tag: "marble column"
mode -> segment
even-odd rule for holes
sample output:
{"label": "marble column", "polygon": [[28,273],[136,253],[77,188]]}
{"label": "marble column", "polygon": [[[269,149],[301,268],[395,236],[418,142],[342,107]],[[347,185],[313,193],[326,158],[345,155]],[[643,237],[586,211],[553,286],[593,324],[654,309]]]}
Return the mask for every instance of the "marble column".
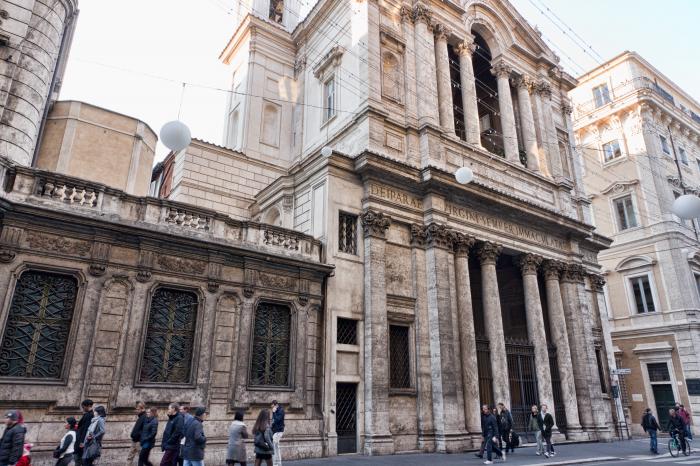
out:
{"label": "marble column", "polygon": [[530,94],[533,84],[532,80],[526,76],[521,76],[515,79],[515,83],[517,90],[520,113],[523,142],[527,155],[527,168],[536,171],[540,171],[539,154],[532,105]]}
{"label": "marble column", "polygon": [[450,30],[441,24],[436,24],[434,28],[436,65],[437,77],[438,101],[439,108],[440,124],[443,130],[448,133],[453,135],[455,134],[453,101],[449,57],[447,43],[447,38],[450,34]]}
{"label": "marble column", "polygon": [[562,297],[565,317],[563,321],[566,325],[570,346],[578,350],[571,352],[574,380],[579,411],[579,419],[584,430],[589,431],[594,430],[594,422],[589,388],[592,382],[588,368],[588,360],[587,353],[594,348],[587,346],[583,323],[581,317],[581,304],[578,298],[577,283],[583,280],[582,266],[576,264],[566,264],[562,267],[561,284]]}
{"label": "marble column", "polygon": [[364,234],[364,411],[364,450],[367,455],[393,454],[394,448],[389,422],[389,398],[388,329],[385,270],[385,234],[392,220],[380,212],[365,210],[361,216]]}
{"label": "marble column", "polygon": [[[597,274],[589,274],[589,278],[592,294],[591,293],[592,305],[590,311],[592,315],[590,320],[592,325],[594,325],[600,329],[601,339],[601,344],[603,352],[601,359],[601,363],[607,366],[605,373],[610,376],[611,381],[618,383],[619,381],[618,377],[609,373],[611,367],[615,367],[613,348],[607,316],[605,297],[603,287],[606,282],[604,276]],[[600,390],[596,390],[596,396],[591,400],[595,408],[594,409],[598,440],[607,440],[612,438],[614,431],[610,429],[609,421],[612,415],[605,409],[612,405],[618,412],[618,407],[622,408],[613,398],[610,402],[604,399]],[[600,382],[597,367],[597,361],[595,361],[596,365],[591,368],[595,371],[595,378]],[[621,417],[617,411],[616,413],[619,420]],[[594,338],[593,345],[597,344]]]}
{"label": "marble column", "polygon": [[576,390],[568,335],[565,323],[566,319],[560,287],[560,280],[561,264],[554,261],[544,261],[545,280],[549,317],[550,334],[552,341],[556,346],[559,375],[561,382],[561,394],[564,401],[567,426],[567,434],[570,439],[581,439],[582,431],[580,423]]}
{"label": "marble column", "polygon": [[431,11],[425,6],[420,4],[414,7],[413,12],[415,38],[417,103],[419,124],[421,126],[428,124],[438,126],[439,118],[436,79],[436,70],[434,40],[432,29]]}
{"label": "marble column", "polygon": [[430,344],[432,368],[432,393],[436,452],[451,452],[462,451],[466,446],[466,437],[461,385],[457,371],[459,367],[458,353],[455,348],[455,329],[452,311],[452,286],[449,269],[453,245],[454,233],[443,225],[432,223],[426,227],[426,256],[427,302],[430,331]]}
{"label": "marble column", "polygon": [[466,141],[477,146],[481,146],[481,133],[478,108],[475,79],[474,74],[472,56],[475,51],[477,46],[474,42],[473,36],[469,35],[465,41],[458,45],[456,50],[459,56],[460,64],[460,78],[466,136]]}
{"label": "marble column", "polygon": [[491,72],[497,79],[500,119],[506,159],[512,162],[519,163],[519,155],[517,135],[513,105],[510,86],[510,77],[512,70],[505,62],[498,62],[492,66]]}
{"label": "marble column", "polygon": [[509,377],[499,291],[496,266],[497,259],[503,247],[490,242],[486,242],[481,244],[477,252],[481,264],[483,309],[484,315],[484,324],[489,343],[493,390],[494,399],[495,403],[503,402],[508,406],[510,402]]}
{"label": "marble column", "polygon": [[541,257],[531,254],[525,254],[519,258],[518,263],[522,271],[525,300],[525,304],[528,338],[534,347],[538,392],[540,403],[546,403],[550,408],[551,413],[555,413],[549,358],[549,353],[544,325],[543,312],[538,283],[537,270],[542,261]]}
{"label": "marble column", "polygon": [[[454,242],[455,258],[455,274],[458,311],[458,317],[461,363],[461,369],[463,384],[466,424],[468,432],[480,436],[481,429],[480,422],[480,399],[474,318],[472,304],[468,257],[469,251],[474,243],[474,238],[463,234],[456,234]],[[473,442],[480,440],[472,435]]]}
{"label": "marble column", "polygon": [[553,110],[551,102],[552,93],[550,84],[544,81],[539,81],[536,85],[536,97],[539,101],[538,106],[541,110],[544,127],[541,132],[542,138],[541,142],[548,160],[551,174],[554,179],[563,178],[563,171],[561,159],[559,152],[558,139],[553,117]]}

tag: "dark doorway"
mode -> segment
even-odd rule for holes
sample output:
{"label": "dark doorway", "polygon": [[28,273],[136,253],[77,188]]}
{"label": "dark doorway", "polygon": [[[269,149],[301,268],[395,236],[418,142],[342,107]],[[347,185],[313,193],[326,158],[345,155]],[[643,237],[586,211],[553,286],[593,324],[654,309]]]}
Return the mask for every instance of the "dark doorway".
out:
{"label": "dark doorway", "polygon": [[533,404],[538,404],[538,396],[534,352],[534,347],[524,340],[506,339],[506,350],[508,367],[511,404],[510,408],[513,419],[513,429],[519,432],[525,432],[527,425],[527,417]]}
{"label": "dark doorway", "polygon": [[675,402],[672,385],[668,384],[652,384],[652,389],[655,401],[655,404],[658,416],[658,421],[662,430],[666,432],[669,419],[669,410],[675,406]]}
{"label": "dark doorway", "polygon": [[357,453],[357,418],[356,397],[357,385],[352,383],[337,383],[336,388],[336,419],[337,445],[338,454],[353,453]]}

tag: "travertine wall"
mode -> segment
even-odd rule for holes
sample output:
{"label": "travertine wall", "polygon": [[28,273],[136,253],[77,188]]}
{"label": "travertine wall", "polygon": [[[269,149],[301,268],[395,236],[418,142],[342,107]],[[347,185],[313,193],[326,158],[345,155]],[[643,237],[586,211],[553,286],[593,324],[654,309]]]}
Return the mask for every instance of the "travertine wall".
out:
{"label": "travertine wall", "polygon": [[0,7],[7,15],[0,25],[0,39],[7,41],[7,46],[0,47],[0,154],[23,165],[31,165],[46,106],[56,99],[59,89],[77,15],[77,0],[19,0],[11,2],[4,2]]}

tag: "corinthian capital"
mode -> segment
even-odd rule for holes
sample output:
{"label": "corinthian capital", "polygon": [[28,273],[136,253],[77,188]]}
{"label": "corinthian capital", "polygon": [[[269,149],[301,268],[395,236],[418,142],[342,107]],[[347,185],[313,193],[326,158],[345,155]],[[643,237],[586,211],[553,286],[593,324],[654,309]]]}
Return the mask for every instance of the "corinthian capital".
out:
{"label": "corinthian capital", "polygon": [[455,233],[454,238],[454,246],[455,254],[459,257],[464,257],[468,256],[469,251],[475,243],[475,238],[471,236],[465,234],[459,233]]}
{"label": "corinthian capital", "polygon": [[412,17],[414,22],[422,22],[431,27],[432,21],[432,15],[430,9],[426,6],[422,4],[417,4],[413,9],[412,13]]}
{"label": "corinthian capital", "polygon": [[536,83],[535,91],[536,93],[546,98],[551,98],[552,93],[551,86],[548,82],[544,81],[540,81]]}
{"label": "corinthian capital", "polygon": [[599,274],[590,274],[589,277],[592,289],[598,292],[602,291],[604,286],[606,283],[606,281],[603,275]]}
{"label": "corinthian capital", "polygon": [[385,234],[391,223],[391,218],[381,212],[376,212],[372,210],[366,210],[361,215],[361,219],[365,237],[369,236],[373,236],[381,238],[385,238]]}
{"label": "corinthian capital", "polygon": [[426,238],[429,246],[434,247],[439,247],[448,249],[452,248],[454,237],[454,233],[445,226],[437,223],[431,223],[425,228]]}
{"label": "corinthian capital", "polygon": [[527,92],[532,92],[535,86],[534,80],[530,77],[526,75],[522,75],[515,77],[511,80],[514,86],[519,89],[525,89],[529,91]]}
{"label": "corinthian capital", "polygon": [[402,5],[399,12],[400,17],[402,21],[403,22],[413,22],[413,13],[411,8],[405,5]]}
{"label": "corinthian capital", "polygon": [[573,264],[567,263],[563,268],[562,280],[568,282],[578,283],[583,282],[585,275],[585,270],[582,265],[577,264]]}
{"label": "corinthian capital", "polygon": [[557,261],[551,260],[545,260],[542,264],[546,280],[559,280],[563,266],[563,264]]}
{"label": "corinthian capital", "polygon": [[491,242],[483,242],[479,247],[477,251],[477,256],[483,265],[488,264],[495,265],[496,261],[502,250],[502,246]]}
{"label": "corinthian capital", "polygon": [[435,36],[436,40],[446,40],[448,36],[450,36],[452,32],[450,29],[443,24],[439,23],[437,23],[433,25],[433,32]]}
{"label": "corinthian capital", "polygon": [[532,254],[524,254],[518,258],[517,264],[521,269],[523,275],[536,274],[538,267],[542,263],[543,259],[542,257]]}
{"label": "corinthian capital", "polygon": [[424,225],[413,224],[411,226],[411,245],[415,247],[421,247],[425,246],[426,242],[426,234]]}
{"label": "corinthian capital", "polygon": [[505,63],[501,61],[493,65],[491,69],[491,73],[495,76],[499,78],[509,78],[512,72],[512,68]]}

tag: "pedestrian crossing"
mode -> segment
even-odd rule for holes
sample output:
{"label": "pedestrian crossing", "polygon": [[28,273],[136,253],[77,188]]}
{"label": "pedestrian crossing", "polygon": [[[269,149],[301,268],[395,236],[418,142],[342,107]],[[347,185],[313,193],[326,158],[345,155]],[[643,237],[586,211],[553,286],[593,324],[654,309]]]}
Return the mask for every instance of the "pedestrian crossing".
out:
{"label": "pedestrian crossing", "polygon": [[642,462],[652,464],[656,463],[667,464],[694,465],[700,465],[700,458],[694,455],[673,457],[668,453],[664,454],[658,455],[634,455],[626,457],[627,460],[637,463],[641,463]]}

